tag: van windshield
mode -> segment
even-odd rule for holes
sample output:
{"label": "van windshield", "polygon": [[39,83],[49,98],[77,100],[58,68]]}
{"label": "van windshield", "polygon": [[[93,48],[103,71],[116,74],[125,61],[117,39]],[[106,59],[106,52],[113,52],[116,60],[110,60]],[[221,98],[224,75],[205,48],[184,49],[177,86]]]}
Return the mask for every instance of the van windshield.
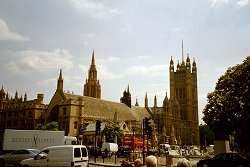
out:
{"label": "van windshield", "polygon": [[81,153],[80,148],[74,148],[74,157],[77,158],[81,157]]}
{"label": "van windshield", "polygon": [[81,148],[82,152],[82,157],[87,157],[87,149],[85,148]]}

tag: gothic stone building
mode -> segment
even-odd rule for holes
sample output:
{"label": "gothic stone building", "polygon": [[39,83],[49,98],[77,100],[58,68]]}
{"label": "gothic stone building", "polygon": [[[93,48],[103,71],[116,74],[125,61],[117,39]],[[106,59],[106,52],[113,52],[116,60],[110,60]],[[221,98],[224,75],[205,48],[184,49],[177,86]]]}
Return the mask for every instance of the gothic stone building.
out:
{"label": "gothic stone building", "polygon": [[37,94],[37,99],[31,100],[27,100],[27,95],[25,92],[24,99],[22,96],[18,97],[18,93],[16,90],[15,96],[14,98],[10,97],[8,93],[4,91],[3,86],[2,87],[0,91],[0,141],[1,145],[0,146],[0,151],[2,148],[4,130],[7,129],[17,129],[28,130],[32,130],[36,124],[38,124],[42,123],[42,118],[41,116],[47,107],[48,106],[43,103],[44,94]]}
{"label": "gothic stone building", "polygon": [[[93,138],[84,138],[84,129],[88,126],[95,123],[96,120],[100,120],[103,122],[114,120],[122,124],[126,124],[127,129],[134,130],[136,135],[141,136],[142,132],[142,120],[146,117],[151,117],[153,120],[153,140],[159,143],[169,142],[171,144],[194,144],[199,145],[198,118],[198,106],[197,83],[197,68],[194,60],[191,67],[190,60],[188,55],[185,63],[183,53],[182,56],[182,64],[178,62],[176,72],[172,58],[170,62],[170,98],[166,96],[161,106],[157,106],[157,99],[155,96],[153,108],[148,106],[147,93],[145,97],[145,106],[141,108],[136,100],[135,106],[131,105],[131,95],[128,89],[123,92],[123,97],[120,98],[121,103],[109,101],[101,99],[101,88],[99,80],[97,78],[97,70],[95,64],[94,52],[93,50],[91,64],[88,73],[88,77],[83,89],[83,95],[77,95],[63,90],[63,82],[62,69],[60,72],[56,90],[48,106],[43,104],[42,95],[38,95],[38,99],[30,101],[21,100],[17,98],[13,102],[6,104],[6,95],[1,101],[1,123],[6,122],[3,128],[28,129],[32,129],[36,123],[40,123],[42,118],[45,122],[57,121],[59,124],[59,129],[65,131],[65,135],[77,136],[78,137],[83,135],[84,143],[93,143]],[[9,113],[13,113],[18,111],[18,115],[24,113],[26,120],[25,124],[21,123],[16,126],[8,126],[14,124],[15,117],[8,117]],[[26,112],[31,113],[32,117],[26,114]]]}
{"label": "gothic stone building", "polygon": [[84,131],[95,124],[96,120],[100,120],[102,122],[114,121],[120,124],[126,124],[127,128],[131,130],[136,129],[135,133],[141,136],[142,126],[142,119],[146,117],[151,117],[148,111],[145,107],[135,106],[131,106],[131,95],[130,98],[130,105],[123,103],[114,102],[101,99],[101,87],[98,79],[97,78],[97,72],[95,64],[94,50],[92,54],[92,59],[88,74],[88,77],[84,86],[83,95],[77,95],[63,90],[63,84],[62,69],[60,72],[57,84],[57,88],[53,97],[52,98],[44,115],[45,122],[55,121],[59,122],[59,129],[65,131],[65,135],[78,136],[76,137],[83,136],[83,143],[88,144],[93,144],[94,140],[93,136],[88,137],[87,132]]}

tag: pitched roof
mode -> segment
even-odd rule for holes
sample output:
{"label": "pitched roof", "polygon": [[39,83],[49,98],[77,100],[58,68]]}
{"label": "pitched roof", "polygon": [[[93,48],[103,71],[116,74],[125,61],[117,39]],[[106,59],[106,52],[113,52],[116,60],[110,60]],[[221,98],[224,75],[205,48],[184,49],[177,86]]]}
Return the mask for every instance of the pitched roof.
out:
{"label": "pitched roof", "polygon": [[132,114],[133,114],[137,121],[141,121],[146,117],[150,117],[150,115],[146,108],[138,106],[132,106],[131,109]]}
{"label": "pitched roof", "polygon": [[136,106],[132,106],[134,107],[130,108],[126,105],[123,103],[112,102],[110,101],[100,99],[86,96],[74,95],[75,94],[64,93],[65,100],[70,100],[68,99],[77,100],[82,99],[84,103],[84,116],[87,117],[92,117],[90,118],[96,117],[96,119],[101,118],[106,119],[113,120],[114,116],[117,111],[117,116],[118,122],[123,121],[128,121],[136,120],[138,121],[146,115],[148,117],[148,113],[146,109],[142,107]]}

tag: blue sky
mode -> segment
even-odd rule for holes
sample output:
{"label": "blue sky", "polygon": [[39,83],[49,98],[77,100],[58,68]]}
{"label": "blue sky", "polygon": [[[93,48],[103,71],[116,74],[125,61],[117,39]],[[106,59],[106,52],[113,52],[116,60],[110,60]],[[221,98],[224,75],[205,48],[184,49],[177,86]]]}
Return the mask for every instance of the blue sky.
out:
{"label": "blue sky", "polygon": [[167,91],[169,96],[169,63],[171,55],[176,65],[181,58],[181,41],[184,40],[184,54],[188,53],[192,61],[194,57],[197,64],[198,73],[199,117],[202,117],[201,113],[206,103],[206,93],[213,91],[218,78],[223,75],[227,68],[240,63],[250,54],[250,0],[142,0],[48,0],[38,1],[30,0],[0,0],[0,83],[12,97],[17,89],[20,96],[27,92],[29,99],[34,99],[38,93],[43,93],[45,97],[45,103],[49,103],[55,91],[60,68],[63,70],[64,84],[64,89],[82,96],[83,88],[91,60],[92,50],[94,49],[98,75],[102,88],[102,99],[119,102],[124,90],[130,85],[130,91],[132,95],[132,105],[138,99],[139,106],[144,106],[144,98],[147,91],[149,101],[149,105],[153,105],[154,98],[156,94],[160,107]]}

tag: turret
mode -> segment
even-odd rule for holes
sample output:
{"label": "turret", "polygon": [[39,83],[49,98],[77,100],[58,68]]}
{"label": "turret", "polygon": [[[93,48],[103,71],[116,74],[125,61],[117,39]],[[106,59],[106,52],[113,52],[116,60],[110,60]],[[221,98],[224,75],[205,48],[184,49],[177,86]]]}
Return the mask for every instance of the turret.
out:
{"label": "turret", "polygon": [[136,101],[135,106],[139,106],[137,98],[136,97]]}
{"label": "turret", "polygon": [[195,58],[193,59],[192,68],[192,73],[196,73],[197,71],[196,65]]}
{"label": "turret", "polygon": [[171,57],[170,64],[169,70],[170,68],[170,72],[174,72],[174,63],[172,59],[172,55]]}
{"label": "turret", "polygon": [[186,64],[186,68],[188,73],[191,73],[191,66],[190,61],[189,54],[187,54]]}
{"label": "turret", "polygon": [[18,100],[18,94],[17,89],[15,95],[15,100]]}
{"label": "turret", "polygon": [[3,85],[0,91],[0,99],[4,99],[5,97],[5,93],[3,87]]}
{"label": "turret", "polygon": [[155,94],[154,99],[154,107],[157,107],[157,98]]}
{"label": "turret", "polygon": [[120,102],[126,104],[130,109],[131,107],[131,95],[129,91],[129,84],[126,92],[126,89],[123,93],[123,97],[120,98]]}
{"label": "turret", "polygon": [[25,92],[24,99],[25,103],[27,100],[27,93]]}
{"label": "turret", "polygon": [[43,104],[44,94],[37,94],[37,100],[38,104]]}

